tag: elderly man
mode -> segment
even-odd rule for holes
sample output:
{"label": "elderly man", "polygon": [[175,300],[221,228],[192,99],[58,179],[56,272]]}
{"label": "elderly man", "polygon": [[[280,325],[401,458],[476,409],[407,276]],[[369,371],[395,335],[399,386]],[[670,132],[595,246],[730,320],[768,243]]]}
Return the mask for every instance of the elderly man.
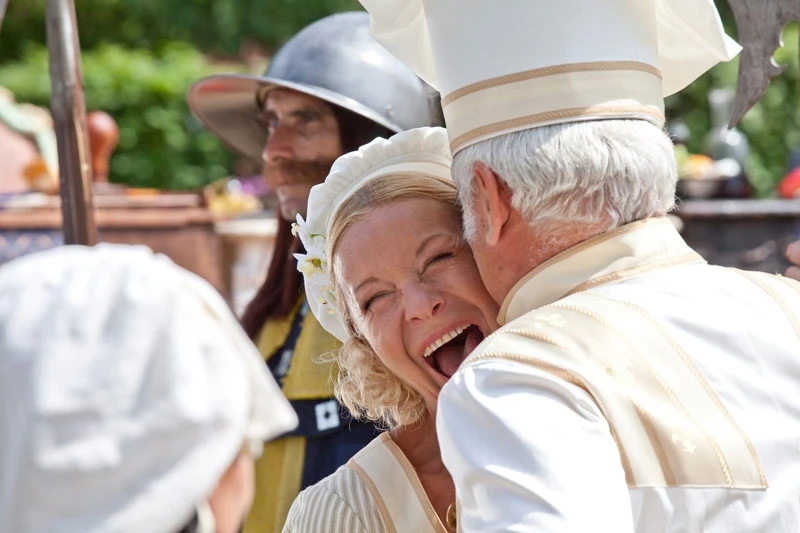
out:
{"label": "elderly man", "polygon": [[297,417],[264,366],[259,355],[218,293],[206,282],[146,248],[105,244],[95,247],[65,246],[17,259],[0,268],[0,515],[0,533],[75,532],[140,532],[167,533],[213,531],[220,533],[238,533],[253,497],[253,453],[260,453],[262,442],[296,426]]}
{"label": "elderly man", "polygon": [[257,466],[257,497],[245,531],[262,533],[280,531],[291,504],[297,493],[333,472],[373,438],[377,432],[373,425],[349,419],[333,397],[331,376],[335,368],[319,359],[339,346],[338,341],[323,330],[309,312],[293,253],[301,251],[298,239],[291,234],[291,225],[299,213],[304,215],[310,187],[323,181],[335,159],[379,136],[389,137],[392,133],[436,123],[440,118],[434,103],[435,92],[368,35],[369,23],[367,13],[355,12],[330,16],[303,29],[276,53],[263,77],[236,75],[214,76],[197,82],[188,93],[189,106],[202,121],[236,152],[264,162],[263,172],[268,185],[277,193],[279,213],[276,243],[266,280],[244,312],[242,323],[297,412],[301,423],[295,432],[269,444]]}
{"label": "elderly man", "polygon": [[669,140],[663,132],[663,96],[679,90],[719,60],[731,59],[739,48],[725,36],[712,0],[523,0],[458,2],[454,0],[362,0],[373,17],[373,35],[440,90],[454,157],[453,171],[465,206],[465,225],[485,284],[501,305],[500,328],[476,349],[440,393],[437,423],[443,458],[457,485],[459,531],[774,532],[796,532],[800,523],[800,286],[786,278],[710,266],[685,244],[665,216],[673,204],[676,170]]}

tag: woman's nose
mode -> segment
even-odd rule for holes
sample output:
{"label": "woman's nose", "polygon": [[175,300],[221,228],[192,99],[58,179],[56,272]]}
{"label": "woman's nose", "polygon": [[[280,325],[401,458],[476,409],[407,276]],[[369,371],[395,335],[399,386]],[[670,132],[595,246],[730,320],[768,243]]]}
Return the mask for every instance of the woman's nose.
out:
{"label": "woman's nose", "polygon": [[417,320],[423,320],[431,318],[442,309],[444,302],[443,298],[440,292],[423,285],[417,285],[412,288],[408,288],[405,292],[404,299],[406,320],[410,321]]}
{"label": "woman's nose", "polygon": [[272,130],[265,145],[262,155],[264,161],[271,162],[282,160],[294,161],[296,157],[296,152],[294,144],[294,137],[289,127],[285,125],[280,124]]}

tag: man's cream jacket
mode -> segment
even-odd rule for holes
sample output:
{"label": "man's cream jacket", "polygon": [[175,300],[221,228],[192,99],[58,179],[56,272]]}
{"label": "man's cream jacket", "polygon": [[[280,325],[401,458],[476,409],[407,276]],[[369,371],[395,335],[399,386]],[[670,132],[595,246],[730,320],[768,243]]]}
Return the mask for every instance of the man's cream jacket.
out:
{"label": "man's cream jacket", "polygon": [[499,322],[505,325],[480,345],[441,392],[437,419],[443,458],[457,486],[460,531],[615,532],[800,532],[800,284],[778,276],[711,266],[687,246],[669,221],[662,218],[632,223],[575,246],[536,268],[513,288],[501,309]]}

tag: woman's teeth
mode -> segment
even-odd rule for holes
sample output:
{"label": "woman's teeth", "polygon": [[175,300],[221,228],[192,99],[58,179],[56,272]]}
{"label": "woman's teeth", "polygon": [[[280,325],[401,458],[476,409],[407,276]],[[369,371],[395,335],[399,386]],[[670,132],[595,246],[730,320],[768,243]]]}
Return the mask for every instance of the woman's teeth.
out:
{"label": "woman's teeth", "polygon": [[455,329],[445,334],[427,347],[422,355],[426,358],[433,354],[436,350],[462,333],[466,328],[466,326],[455,328]]}

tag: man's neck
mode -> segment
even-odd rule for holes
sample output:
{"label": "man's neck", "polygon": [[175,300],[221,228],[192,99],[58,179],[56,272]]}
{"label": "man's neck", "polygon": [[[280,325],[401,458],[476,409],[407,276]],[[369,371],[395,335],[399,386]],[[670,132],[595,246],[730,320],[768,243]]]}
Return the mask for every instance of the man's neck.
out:
{"label": "man's neck", "polygon": [[510,234],[498,244],[496,254],[504,260],[498,262],[499,267],[505,270],[499,278],[505,281],[498,291],[502,296],[497,303],[502,304],[516,284],[529,273],[545,262],[574,246],[604,232],[606,224],[597,225],[570,224],[566,223],[553,227],[533,228],[527,225],[521,228],[514,234]]}

